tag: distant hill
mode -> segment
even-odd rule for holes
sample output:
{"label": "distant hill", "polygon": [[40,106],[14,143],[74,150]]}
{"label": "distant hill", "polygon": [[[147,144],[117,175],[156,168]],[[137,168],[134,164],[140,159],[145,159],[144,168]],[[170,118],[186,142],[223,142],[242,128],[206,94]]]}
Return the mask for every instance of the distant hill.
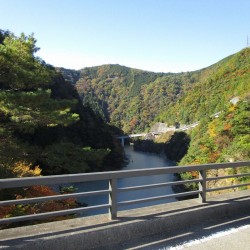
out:
{"label": "distant hill", "polygon": [[[76,83],[76,88],[81,98],[84,105],[89,105],[95,112],[100,114],[106,121],[120,128],[124,131],[130,133],[130,132],[143,131],[150,126],[151,123],[158,114],[167,107],[178,100],[182,95],[184,90],[195,81],[199,74],[194,72],[192,76],[188,73],[177,74],[169,73],[156,73],[134,69],[118,65],[102,65],[102,66],[86,68],[82,69],[80,73],[80,77]],[[65,69],[59,69],[61,71],[65,73]],[[68,71],[68,78],[70,78],[70,71]]]}
{"label": "distant hill", "polygon": [[172,126],[176,121],[187,124],[201,119],[202,117],[211,115],[223,109],[229,102],[231,98],[238,96],[244,99],[249,95],[250,83],[249,79],[250,59],[250,49],[247,48],[218,62],[204,69],[191,72],[179,73],[157,73],[139,70],[119,65],[105,65],[85,68],[79,71],[69,70],[59,68],[66,80],[75,85],[84,105],[89,105],[95,112],[100,114],[105,120],[118,127],[128,133],[147,130],[154,122],[164,122]]}

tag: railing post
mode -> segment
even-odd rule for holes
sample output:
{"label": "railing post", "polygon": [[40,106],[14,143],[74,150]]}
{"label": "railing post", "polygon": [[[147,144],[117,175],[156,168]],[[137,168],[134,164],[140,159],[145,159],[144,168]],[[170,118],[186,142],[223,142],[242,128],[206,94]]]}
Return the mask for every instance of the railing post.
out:
{"label": "railing post", "polygon": [[199,190],[202,192],[199,194],[199,198],[202,203],[205,203],[206,201],[206,170],[200,170],[199,173],[199,178],[203,180],[200,182],[199,183]]}
{"label": "railing post", "polygon": [[125,146],[125,138],[122,137],[121,140],[121,144],[124,149]]}
{"label": "railing post", "polygon": [[110,190],[109,199],[109,203],[110,207],[109,212],[109,217],[111,220],[117,218],[117,179],[110,179],[109,182],[109,192]]}

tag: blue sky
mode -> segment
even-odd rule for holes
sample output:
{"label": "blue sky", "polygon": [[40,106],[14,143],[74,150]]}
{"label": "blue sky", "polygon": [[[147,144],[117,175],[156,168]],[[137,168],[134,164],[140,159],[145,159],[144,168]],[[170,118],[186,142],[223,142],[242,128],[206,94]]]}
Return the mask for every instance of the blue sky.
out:
{"label": "blue sky", "polygon": [[0,29],[8,29],[18,35],[22,32],[29,35],[33,32],[35,37],[38,41],[37,46],[41,48],[37,55],[43,58],[47,63],[68,68],[80,69],[84,67],[112,63],[116,63],[136,68],[158,72],[172,72],[191,71],[206,67],[233,53],[245,48],[248,34],[250,42],[250,0],[244,0],[0,0]]}

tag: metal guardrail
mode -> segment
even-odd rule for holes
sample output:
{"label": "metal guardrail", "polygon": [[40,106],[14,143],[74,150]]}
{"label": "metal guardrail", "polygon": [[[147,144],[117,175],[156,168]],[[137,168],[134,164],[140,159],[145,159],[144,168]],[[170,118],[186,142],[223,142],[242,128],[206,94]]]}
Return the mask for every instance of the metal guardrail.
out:
{"label": "metal guardrail", "polygon": [[[206,194],[208,192],[250,185],[249,183],[240,184],[215,188],[207,188],[207,181],[248,176],[250,175],[250,171],[246,173],[231,175],[213,177],[207,178],[207,170],[227,168],[233,168],[245,166],[250,166],[250,161],[240,162],[198,165],[190,166],[167,167],[144,169],[103,172],[78,174],[34,177],[0,179],[0,189],[17,188],[40,185],[68,184],[102,180],[109,180],[109,188],[105,190],[65,194],[42,197],[38,197],[21,199],[0,201],[0,206],[5,206],[22,204],[37,203],[52,200],[61,200],[69,198],[75,198],[87,196],[102,195],[109,195],[109,203],[100,205],[86,207],[82,207],[50,212],[13,217],[0,219],[0,224],[31,220],[41,219],[50,217],[81,213],[84,211],[108,208],[110,219],[115,219],[117,216],[118,208],[123,206],[150,201],[160,200],[191,195],[199,195],[201,202],[206,202]],[[122,192],[169,186],[184,184],[188,184],[189,183],[199,183],[199,190],[193,191],[185,192],[134,200],[130,200],[118,202],[117,199],[118,194]],[[192,171],[199,171],[199,178],[188,180],[144,185],[138,186],[118,188],[117,185],[117,180],[127,178],[145,176],[181,173]]]}

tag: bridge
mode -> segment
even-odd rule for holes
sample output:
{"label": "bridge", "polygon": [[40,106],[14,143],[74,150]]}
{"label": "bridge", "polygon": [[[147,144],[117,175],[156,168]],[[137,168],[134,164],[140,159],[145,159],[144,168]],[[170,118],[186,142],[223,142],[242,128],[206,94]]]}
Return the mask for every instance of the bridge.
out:
{"label": "bridge", "polygon": [[135,134],[121,135],[116,137],[116,138],[121,140],[121,144],[123,148],[125,144],[125,139],[132,138],[140,137],[144,137],[149,134],[151,134],[155,136],[156,135],[163,133],[164,132],[151,132],[149,133],[141,133]]}
{"label": "bridge", "polygon": [[[48,185],[69,184],[83,182],[90,182],[102,180],[108,182],[108,189],[49,196],[0,201],[0,206],[8,206],[43,202],[53,200],[64,200],[68,198],[75,198],[100,195],[108,196],[109,200],[107,204],[48,212],[4,218],[0,219],[0,224],[9,224],[17,222],[40,220],[50,217],[78,214],[88,211],[95,211],[103,208],[107,209],[107,214],[72,219],[65,221],[48,223],[2,230],[0,238],[0,248],[39,249],[87,249],[91,248],[110,249],[111,244],[115,250],[123,242],[142,241],[150,235],[159,235],[164,233],[165,237],[174,237],[173,233],[181,232],[182,228],[196,226],[200,229],[205,226],[209,228],[211,217],[217,222],[226,217],[236,216],[239,220],[243,220],[242,213],[249,215],[250,203],[250,191],[236,191],[236,188],[249,187],[250,183],[245,183],[216,187],[209,187],[208,183],[212,181],[250,176],[250,171],[239,174],[230,174],[222,176],[210,176],[206,171],[229,168],[233,169],[244,166],[250,166],[250,161],[240,162],[186,166],[176,166],[150,169],[129,170],[52,176],[0,179],[0,189],[5,189],[25,187],[37,185]],[[130,187],[118,187],[116,180],[142,176],[154,176],[158,175],[179,173],[199,171],[199,176],[193,179],[154,184],[138,185]],[[137,190],[144,190],[162,187],[181,185],[192,183],[197,183],[199,187],[197,190],[134,200],[119,201],[119,194],[123,192],[133,192]],[[166,201],[171,198],[177,198],[197,195],[197,198],[144,208],[128,210],[123,208],[129,205],[159,200]],[[235,192],[222,196],[210,196],[206,194],[228,189],[233,189]]]}

